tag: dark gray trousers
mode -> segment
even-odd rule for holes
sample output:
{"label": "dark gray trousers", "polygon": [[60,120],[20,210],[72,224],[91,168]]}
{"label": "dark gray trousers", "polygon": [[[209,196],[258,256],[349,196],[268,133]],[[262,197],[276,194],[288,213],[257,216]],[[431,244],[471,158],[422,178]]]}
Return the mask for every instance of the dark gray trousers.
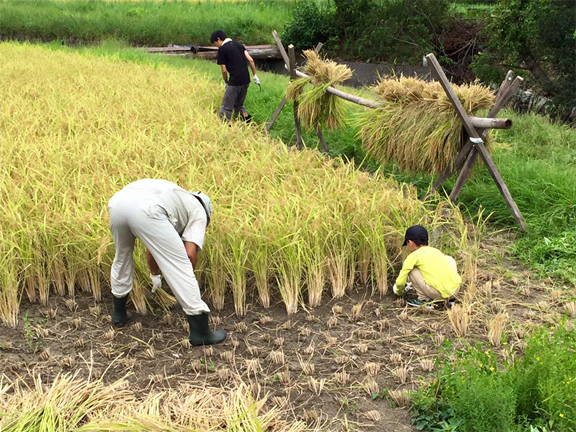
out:
{"label": "dark gray trousers", "polygon": [[226,116],[227,120],[231,120],[233,115],[236,116],[244,110],[243,106],[246,97],[249,84],[239,86],[234,86],[228,85],[226,89],[219,114],[221,119],[224,116]]}

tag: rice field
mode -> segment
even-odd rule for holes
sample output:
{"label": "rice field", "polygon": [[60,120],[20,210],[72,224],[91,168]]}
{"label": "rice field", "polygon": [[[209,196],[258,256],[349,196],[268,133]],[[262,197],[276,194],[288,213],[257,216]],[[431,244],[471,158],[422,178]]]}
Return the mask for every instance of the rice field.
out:
{"label": "rice field", "polygon": [[[550,280],[538,280],[505,253],[511,237],[489,232],[483,215],[475,228],[465,222],[457,208],[445,217],[444,204],[418,202],[414,188],[396,183],[378,171],[372,175],[312,150],[297,151],[263,134],[261,125],[221,124],[216,115],[223,88],[196,68],[182,69],[86,55],[25,44],[4,43],[0,45],[0,95],[2,99],[0,160],[0,311],[4,329],[0,334],[0,431],[15,431],[274,431],[281,432],[414,430],[407,412],[413,393],[427,376],[438,371],[437,356],[448,345],[457,351],[482,341],[504,358],[523,354],[526,336],[535,326],[561,323],[576,314],[572,294]],[[131,298],[137,313],[123,332],[110,329],[108,274],[114,251],[105,207],[109,197],[126,183],[144,177],[166,178],[192,190],[201,189],[213,198],[215,210],[197,271],[203,295],[213,309],[211,324],[231,331],[229,339],[216,347],[192,348],[184,337],[187,323],[167,290],[151,295],[143,249],[137,249],[137,282]],[[406,309],[404,301],[385,294],[402,258],[401,244],[405,227],[414,223],[426,224],[433,234],[432,244],[455,256],[465,282],[460,305],[447,312]]]}
{"label": "rice field", "polygon": [[[1,70],[3,109],[1,115],[2,131],[0,197],[2,209],[0,247],[0,316],[3,322],[14,326],[18,319],[18,304],[23,295],[30,301],[46,304],[51,294],[74,296],[77,291],[89,293],[99,300],[109,281],[109,268],[115,252],[108,226],[106,201],[125,184],[140,178],[166,178],[186,188],[207,192],[214,200],[215,212],[197,270],[204,295],[216,310],[223,308],[226,297],[233,300],[236,313],[243,316],[248,304],[259,303],[265,307],[281,299],[288,314],[295,313],[300,305],[317,306],[323,298],[341,297],[357,282],[371,287],[382,295],[388,291],[388,273],[401,259],[401,243],[405,227],[417,222],[434,228],[447,223],[417,199],[414,188],[399,185],[379,174],[371,175],[336,160],[326,159],[314,150],[296,152],[262,134],[260,130],[237,124],[230,126],[220,123],[215,114],[222,88],[197,72],[133,64],[57,51],[25,44],[3,43],[0,49],[5,62]],[[164,306],[174,304],[174,299],[164,291],[153,297],[148,292],[148,276],[142,249],[138,249],[136,284],[130,298],[139,313],[145,314],[149,304]],[[460,234],[440,239],[448,250],[461,242]]]}

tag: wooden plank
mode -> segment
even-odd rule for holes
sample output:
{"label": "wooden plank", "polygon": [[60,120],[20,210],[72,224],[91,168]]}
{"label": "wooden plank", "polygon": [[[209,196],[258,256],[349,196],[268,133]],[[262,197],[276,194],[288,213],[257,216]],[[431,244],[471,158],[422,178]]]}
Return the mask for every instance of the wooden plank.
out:
{"label": "wooden plank", "polygon": [[477,150],[475,146],[469,154],[467,159],[462,168],[455,184],[448,198],[454,203],[455,203],[459,194],[471,171],[477,156]]}
{"label": "wooden plank", "polygon": [[478,151],[492,177],[505,200],[515,219],[522,230],[527,230],[527,226],[522,215],[484,145],[483,141],[473,125],[471,123],[467,114],[455,93],[437,60],[433,54],[428,54],[426,58],[429,64],[436,74],[449,99],[456,110],[458,115],[470,137],[470,139]]}

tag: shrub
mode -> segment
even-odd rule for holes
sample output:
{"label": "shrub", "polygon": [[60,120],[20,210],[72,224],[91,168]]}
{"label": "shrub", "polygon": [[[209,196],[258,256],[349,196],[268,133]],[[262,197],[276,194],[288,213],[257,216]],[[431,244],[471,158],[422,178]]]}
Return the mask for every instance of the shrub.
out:
{"label": "shrub", "polygon": [[576,62],[576,51],[574,47],[576,31],[574,16],[574,2],[570,0],[502,0],[495,9],[487,30],[488,41],[486,49],[474,62],[473,68],[478,77],[489,82],[499,83],[511,64],[521,70],[529,71],[531,80],[545,95],[553,99],[556,113],[564,118],[569,116],[572,107],[576,106],[576,70],[573,66]]}
{"label": "shrub", "polygon": [[448,0],[440,0],[430,2],[407,0],[391,0],[384,2],[372,0],[334,0],[334,7],[318,7],[314,2],[302,3],[296,8],[293,19],[286,27],[283,34],[284,42],[293,44],[300,49],[311,48],[318,42],[329,42],[327,49],[328,53],[354,58],[361,58],[367,60],[378,60],[421,61],[422,54],[433,49],[437,42],[442,27],[448,16]]}
{"label": "shrub", "polygon": [[313,2],[303,2],[298,4],[294,11],[293,19],[286,25],[281,37],[284,44],[293,44],[297,49],[302,50],[315,47],[318,42],[324,43],[335,35],[332,25],[333,18],[335,11],[328,6],[319,6]]}

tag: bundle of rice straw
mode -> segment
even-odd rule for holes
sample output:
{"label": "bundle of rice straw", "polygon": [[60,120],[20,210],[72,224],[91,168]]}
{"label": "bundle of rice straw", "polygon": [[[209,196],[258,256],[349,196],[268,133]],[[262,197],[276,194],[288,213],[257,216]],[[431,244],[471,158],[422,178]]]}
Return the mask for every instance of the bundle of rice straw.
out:
{"label": "bundle of rice straw", "polygon": [[[383,99],[383,106],[377,109],[369,110],[359,114],[355,122],[360,129],[359,134],[365,147],[372,156],[382,162],[395,162],[403,171],[427,173],[431,174],[440,172],[453,164],[456,155],[460,148],[463,126],[440,83],[436,82],[428,82],[414,78],[401,76],[382,79],[375,88],[376,93]],[[469,115],[474,115],[480,110],[491,107],[495,98],[489,88],[475,84],[453,86],[460,101]]]}
{"label": "bundle of rice straw", "polygon": [[[306,129],[310,130],[317,124],[321,124],[330,129],[337,128],[343,124],[346,116],[345,107],[341,99],[325,91],[329,86],[333,86],[352,77],[352,72],[347,66],[338,64],[330,60],[323,60],[312,50],[307,50],[303,52],[307,59],[307,62],[303,70],[310,77],[293,80],[287,90],[286,96],[288,100],[299,100],[298,113]],[[307,83],[312,85],[307,87]]]}

